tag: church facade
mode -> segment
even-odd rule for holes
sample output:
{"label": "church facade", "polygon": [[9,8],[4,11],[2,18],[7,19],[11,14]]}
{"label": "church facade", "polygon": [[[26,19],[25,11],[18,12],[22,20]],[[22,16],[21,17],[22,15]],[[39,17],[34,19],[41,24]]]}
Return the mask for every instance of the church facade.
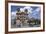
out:
{"label": "church facade", "polygon": [[23,11],[17,11],[16,16],[16,26],[21,26],[21,27],[28,24],[28,13],[26,12],[28,12],[26,8],[23,13]]}

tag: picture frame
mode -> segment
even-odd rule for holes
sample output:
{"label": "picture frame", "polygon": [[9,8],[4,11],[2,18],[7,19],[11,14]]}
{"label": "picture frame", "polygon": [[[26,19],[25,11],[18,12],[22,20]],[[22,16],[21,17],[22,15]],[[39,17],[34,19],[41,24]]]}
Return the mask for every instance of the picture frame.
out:
{"label": "picture frame", "polygon": [[[8,1],[5,2],[5,34],[8,34],[8,33],[24,33],[24,32],[42,32],[42,31],[45,31],[45,5],[44,2]],[[26,26],[23,26],[21,25],[21,27],[20,26],[18,27],[18,23],[17,26],[15,25],[15,27],[13,26],[14,24],[13,23],[11,24],[12,21],[11,20],[12,20],[12,17],[11,16],[12,16],[12,14],[15,14],[16,12],[14,12],[14,11],[16,11],[17,9],[15,9],[19,7],[19,8],[22,11],[23,9],[29,9],[30,10],[31,9],[32,11],[35,10],[36,12],[37,13],[37,10],[39,13],[35,15],[39,15],[39,16],[36,16],[36,18],[38,18],[39,19],[40,18],[40,20],[38,20],[39,25],[37,24],[37,25],[34,25],[34,23],[33,24],[33,25],[29,23],[28,23],[30,27],[27,27],[27,25]],[[31,11],[29,11],[28,15],[30,12],[32,13],[35,14],[35,12],[31,12]],[[30,17],[27,18],[30,19],[31,16],[29,15]],[[23,22],[26,22],[26,21],[23,21]],[[31,8],[33,8],[32,10]],[[34,17],[34,15],[32,17]],[[23,12],[22,15],[23,15]],[[30,7],[32,7],[30,8]],[[36,8],[38,8],[36,9]],[[39,11],[39,10],[41,10]],[[24,14],[24,15],[26,15]],[[12,12],[13,11],[13,12]],[[17,14],[18,15],[18,14]],[[20,14],[21,15],[21,14]],[[24,19],[24,18],[23,18]],[[19,19],[18,19],[19,20]],[[28,21],[29,21],[29,20]],[[17,21],[18,22],[18,21]],[[19,21],[20,22],[20,21]],[[32,21],[31,22],[32,22]],[[33,21],[34,22],[34,21]],[[24,23],[25,24],[25,23]],[[26,23],[27,24],[27,23]],[[13,24],[13,25],[12,25]],[[35,28],[36,27],[36,28]],[[41,28],[40,28],[41,27]]]}

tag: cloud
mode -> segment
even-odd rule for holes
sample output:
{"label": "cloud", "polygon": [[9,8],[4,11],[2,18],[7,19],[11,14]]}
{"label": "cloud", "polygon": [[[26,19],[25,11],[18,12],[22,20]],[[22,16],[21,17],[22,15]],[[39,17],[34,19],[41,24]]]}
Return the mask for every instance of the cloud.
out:
{"label": "cloud", "polygon": [[39,14],[40,12],[40,8],[38,8],[33,11],[33,15]]}
{"label": "cloud", "polygon": [[34,11],[31,11],[33,12],[28,14],[30,15],[28,15],[30,19],[31,17],[32,19],[32,17],[36,19],[40,19],[40,8],[35,9]]}
{"label": "cloud", "polygon": [[19,9],[21,10],[19,11],[24,12],[24,9],[22,8]]}
{"label": "cloud", "polygon": [[11,18],[14,19],[15,19],[16,15],[16,11],[13,11],[11,14]]}
{"label": "cloud", "polygon": [[28,11],[28,13],[32,13],[31,9],[32,10],[33,9],[29,6],[27,6],[23,8],[24,10],[27,9]]}
{"label": "cloud", "polygon": [[35,11],[39,12],[40,11],[40,7],[34,10]]}
{"label": "cloud", "polygon": [[32,16],[36,19],[40,19],[40,8],[38,8],[34,10]]}
{"label": "cloud", "polygon": [[16,16],[16,11],[13,11],[11,14],[15,16]]}

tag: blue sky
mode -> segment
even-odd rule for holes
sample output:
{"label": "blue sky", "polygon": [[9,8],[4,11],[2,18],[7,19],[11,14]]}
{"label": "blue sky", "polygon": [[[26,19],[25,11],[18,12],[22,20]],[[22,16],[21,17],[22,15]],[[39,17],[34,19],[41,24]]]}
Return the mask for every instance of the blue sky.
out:
{"label": "blue sky", "polygon": [[16,11],[17,8],[24,8],[26,6],[11,6],[11,11],[13,11],[11,12]]}
{"label": "blue sky", "polygon": [[[29,15],[27,16],[32,17],[36,19],[40,19],[40,14],[41,10],[40,12],[40,7],[36,6],[30,6],[29,10],[30,8],[31,10],[29,11],[33,13],[29,13]],[[11,6],[11,12],[14,12],[15,13],[17,8],[23,8],[27,6]]]}
{"label": "blue sky", "polygon": [[[24,8],[26,6],[11,6],[11,11],[16,11],[17,8]],[[33,11],[39,7],[33,6],[30,7],[34,9],[31,11]]]}

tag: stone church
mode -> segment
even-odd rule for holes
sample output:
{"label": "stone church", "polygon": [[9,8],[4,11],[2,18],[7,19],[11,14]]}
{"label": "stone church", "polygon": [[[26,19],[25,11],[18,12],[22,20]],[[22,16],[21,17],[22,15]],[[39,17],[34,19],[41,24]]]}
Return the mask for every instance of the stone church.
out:
{"label": "stone church", "polygon": [[26,9],[23,11],[17,10],[16,16],[15,20],[16,18],[16,26],[20,27],[21,25],[21,27],[25,25],[25,27],[28,23],[27,24],[28,20],[28,12],[27,14],[28,10]]}

